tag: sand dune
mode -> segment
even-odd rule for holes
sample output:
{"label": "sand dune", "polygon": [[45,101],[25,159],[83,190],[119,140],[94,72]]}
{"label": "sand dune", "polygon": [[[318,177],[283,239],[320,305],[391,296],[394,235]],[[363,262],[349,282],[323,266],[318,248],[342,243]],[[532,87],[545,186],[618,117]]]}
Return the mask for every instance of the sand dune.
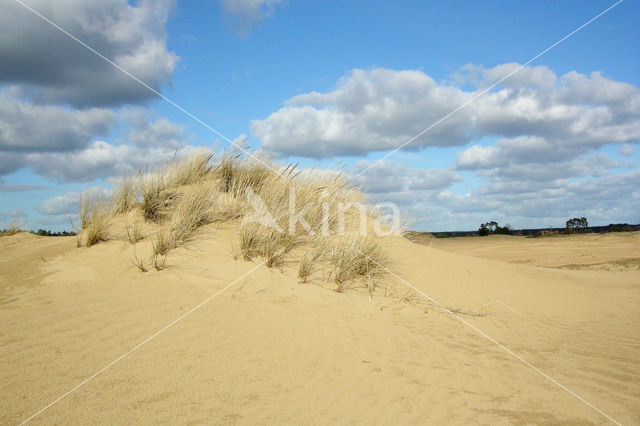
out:
{"label": "sand dune", "polygon": [[516,263],[555,268],[574,269],[581,269],[618,270],[640,269],[640,232],[627,233],[587,234],[561,235],[543,238],[528,238],[500,235],[493,235],[486,237],[447,238],[439,239],[432,238],[428,240],[423,239],[416,242],[451,252]]}
{"label": "sand dune", "polygon": [[141,273],[133,263],[131,244],[116,240],[87,248],[76,248],[75,238],[43,238],[25,234],[0,238],[0,335],[2,399],[0,403],[0,423],[9,424],[26,419],[245,273],[251,272],[215,298],[116,363],[32,420],[36,424],[97,423],[397,423],[606,423],[610,420],[469,327],[473,325],[620,423],[631,424],[640,422],[640,271],[632,267],[614,271],[561,269],[536,266],[576,264],[582,250],[591,255],[582,264],[616,260],[596,248],[619,247],[619,258],[638,257],[638,234],[570,242],[573,255],[553,239],[436,240],[431,248],[400,238],[387,238],[386,244],[397,260],[393,272],[453,312],[467,324],[397,281],[394,293],[376,292],[370,302],[365,290],[353,288],[339,294],[326,287],[319,272],[306,284],[297,283],[295,264],[272,270],[233,258],[232,242],[236,238],[231,228],[208,226],[191,245],[173,250],[166,270]]}

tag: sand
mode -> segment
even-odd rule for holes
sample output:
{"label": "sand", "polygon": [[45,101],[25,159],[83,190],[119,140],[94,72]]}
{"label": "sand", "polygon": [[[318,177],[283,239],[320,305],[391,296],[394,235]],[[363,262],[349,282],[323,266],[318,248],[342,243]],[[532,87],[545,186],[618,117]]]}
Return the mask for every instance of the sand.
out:
{"label": "sand", "polygon": [[[473,329],[481,331],[622,424],[638,424],[640,415],[640,272],[631,259],[640,257],[639,233],[535,239],[515,238],[463,238],[433,241],[431,247],[392,236],[385,242],[396,260],[392,271],[450,311],[403,287],[399,279],[394,294],[376,292],[371,300],[357,287],[338,294],[323,284],[320,270],[307,285],[296,282],[294,265],[277,270],[232,258],[233,231],[211,227],[187,248],[180,248],[171,253],[166,270],[141,273],[134,264],[131,244],[116,240],[89,248],[76,248],[75,237],[37,237],[26,234],[0,238],[0,381],[3,397],[0,401],[0,424],[20,423],[133,348],[138,348],[31,420],[32,424],[233,423],[344,423],[371,424],[444,423],[449,424],[492,423],[609,423],[606,417]],[[247,272],[238,282],[141,346],[136,346]]]}

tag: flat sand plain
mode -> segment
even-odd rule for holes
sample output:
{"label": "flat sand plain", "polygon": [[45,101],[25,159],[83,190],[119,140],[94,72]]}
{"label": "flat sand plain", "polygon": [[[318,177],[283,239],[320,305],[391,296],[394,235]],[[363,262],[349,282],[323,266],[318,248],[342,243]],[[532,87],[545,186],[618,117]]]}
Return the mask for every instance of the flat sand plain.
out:
{"label": "flat sand plain", "polygon": [[[407,424],[411,423],[574,424],[640,423],[640,234],[585,235],[537,239],[506,237],[442,239],[421,246],[399,237],[389,237],[385,243],[396,261],[392,266],[397,291],[377,291],[370,300],[365,290],[355,287],[338,294],[323,282],[324,270],[317,271],[308,284],[297,283],[295,265],[273,270],[233,258],[233,230],[209,228],[191,246],[173,251],[166,270],[141,273],[134,264],[131,244],[116,240],[89,248],[76,248],[75,238],[38,237],[25,233],[0,238],[0,387],[0,424],[19,424],[105,367],[111,366],[31,420],[32,424],[123,424],[178,423],[267,424],[292,423]],[[170,327],[165,327],[229,284],[233,285]],[[408,282],[420,292],[404,286]]]}

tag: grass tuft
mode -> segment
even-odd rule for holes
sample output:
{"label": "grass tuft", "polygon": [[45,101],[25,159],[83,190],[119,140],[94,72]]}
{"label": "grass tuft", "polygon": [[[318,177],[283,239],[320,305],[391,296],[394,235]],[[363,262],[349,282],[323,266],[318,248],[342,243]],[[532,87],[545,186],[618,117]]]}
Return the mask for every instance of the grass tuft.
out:
{"label": "grass tuft", "polygon": [[8,229],[2,230],[0,230],[0,236],[12,236],[22,231],[19,223],[19,219],[15,218],[10,225]]}
{"label": "grass tuft", "polygon": [[159,170],[150,172],[142,176],[140,182],[140,191],[142,195],[141,207],[145,220],[156,222],[160,222],[164,217],[164,211],[171,200],[175,197],[175,193],[166,186],[166,169]]}
{"label": "grass tuft", "polygon": [[215,202],[215,195],[210,186],[204,185],[200,185],[183,191],[171,209],[170,214],[167,220],[157,231],[153,239],[153,250],[156,255],[166,256],[168,251],[188,241],[196,230],[201,227],[214,221],[214,213],[212,208]]}
{"label": "grass tuft", "polygon": [[265,265],[269,267],[281,267],[284,263],[285,255],[297,244],[298,240],[296,236],[260,225],[256,224],[249,224],[239,229],[239,234],[240,252],[245,260],[252,260],[258,258],[265,260]]}
{"label": "grass tuft", "polygon": [[137,201],[136,188],[134,180],[130,178],[125,178],[123,177],[116,182],[114,186],[114,191],[112,201],[115,213],[122,214],[127,212],[133,209]]}
{"label": "grass tuft", "polygon": [[308,279],[313,273],[316,268],[318,259],[321,253],[316,250],[316,252],[312,254],[308,251],[303,254],[299,261],[298,273],[298,277],[302,283],[306,283]]}
{"label": "grass tuft", "polygon": [[[280,166],[230,153],[223,153],[214,164],[212,154],[203,151],[167,165],[148,170],[136,179],[124,178],[116,182],[112,198],[107,203],[85,199],[81,202],[80,216],[83,244],[89,246],[109,238],[109,225],[114,215],[126,215],[125,220],[138,214],[130,211],[139,208],[145,221],[145,231],[150,226],[151,257],[142,263],[134,253],[136,266],[144,271],[153,267],[158,270],[164,269],[167,256],[171,250],[189,242],[202,227],[211,223],[237,223],[251,213],[253,221],[238,227],[239,254],[246,260],[262,259],[268,267],[283,267],[289,255],[298,267],[298,278],[305,283],[321,264],[331,269],[328,279],[334,284],[337,291],[343,291],[351,281],[362,280],[372,294],[388,260],[382,248],[381,238],[371,231],[378,218],[365,206],[363,193],[339,173],[308,170],[300,171],[296,165]],[[134,245],[144,237],[139,223],[126,223],[126,239]],[[298,244],[305,246],[298,258],[294,258]]]}
{"label": "grass tuft", "polygon": [[383,251],[380,239],[375,236],[370,234],[365,236],[355,235],[349,235],[341,237],[336,241],[328,243],[328,259],[333,267],[332,276],[337,291],[341,292],[344,290],[346,283],[359,277],[363,277],[366,281],[371,293],[373,291],[372,286],[376,277],[384,275],[385,270],[382,266],[389,263],[386,253]]}
{"label": "grass tuft", "polygon": [[207,179],[212,174],[213,166],[210,164],[214,154],[205,151],[201,151],[176,163],[172,163],[166,172],[167,176],[167,186],[175,188],[182,186],[195,184]]}
{"label": "grass tuft", "polygon": [[135,244],[140,241],[144,238],[144,236],[140,227],[137,223],[128,223],[126,226],[126,232],[127,238],[131,244]]}
{"label": "grass tuft", "polygon": [[[89,247],[103,241],[107,241],[109,236],[109,227],[112,215],[111,205],[107,202],[97,197],[91,197],[83,196],[80,200],[80,217],[85,246]],[[83,244],[80,238],[78,240],[79,245]]]}

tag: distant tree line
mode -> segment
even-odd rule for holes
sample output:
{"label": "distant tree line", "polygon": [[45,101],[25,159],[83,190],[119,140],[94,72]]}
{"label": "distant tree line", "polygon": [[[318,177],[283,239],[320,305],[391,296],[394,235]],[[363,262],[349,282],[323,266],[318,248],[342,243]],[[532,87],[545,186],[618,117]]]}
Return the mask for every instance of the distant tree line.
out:
{"label": "distant tree line", "polygon": [[42,229],[25,231],[18,228],[11,228],[7,229],[0,229],[0,236],[13,235],[20,232],[28,232],[35,235],[42,236],[50,236],[54,237],[63,236],[74,236],[78,234],[76,232],[64,231],[55,232],[53,231]]}
{"label": "distant tree line", "polygon": [[622,223],[614,224],[612,223],[607,226],[607,231],[610,232],[631,232],[638,229],[638,225],[631,225],[627,223]]}
{"label": "distant tree line", "polygon": [[29,231],[32,233],[39,236],[75,236],[76,234],[75,232],[65,231],[54,232],[49,230],[41,229],[36,230],[38,231]]}
{"label": "distant tree line", "polygon": [[[526,228],[515,230],[508,225],[504,227],[499,227],[495,221],[495,229],[491,221],[480,226],[480,230],[470,231],[457,231],[435,232],[429,234],[437,238],[467,237],[469,236],[488,235],[491,233],[506,233],[505,228],[511,232],[511,235],[526,236],[540,236],[556,234],[573,233],[574,231],[567,231],[567,227],[561,228],[555,228],[551,226],[546,228]],[[640,224],[618,223],[612,223],[608,225],[600,226],[589,226],[587,221],[586,228],[582,228],[587,232],[599,233],[618,232],[633,232],[640,231]]]}
{"label": "distant tree line", "polygon": [[492,234],[513,235],[513,231],[510,224],[505,225],[507,226],[501,227],[496,221],[491,221],[480,225],[478,232],[478,236],[486,236]]}
{"label": "distant tree line", "polygon": [[567,233],[581,232],[586,232],[589,230],[588,221],[586,217],[582,217],[578,218],[576,217],[566,221],[566,229]]}

